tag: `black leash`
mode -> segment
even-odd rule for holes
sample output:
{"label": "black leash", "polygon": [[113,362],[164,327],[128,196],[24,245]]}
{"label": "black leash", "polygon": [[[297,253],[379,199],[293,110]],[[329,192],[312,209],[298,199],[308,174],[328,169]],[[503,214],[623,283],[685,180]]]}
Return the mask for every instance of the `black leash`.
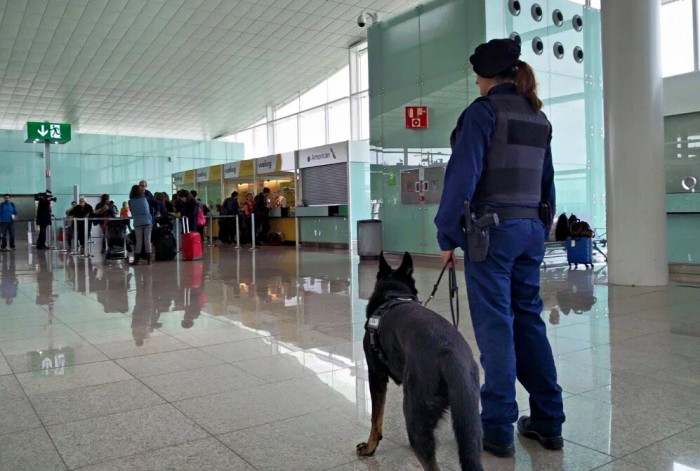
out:
{"label": "black leash", "polygon": [[[452,265],[449,269],[448,274],[448,285],[450,305],[453,325],[458,328],[460,318],[459,317],[459,302],[457,281],[454,263]],[[425,306],[434,298],[445,271],[452,261],[450,258],[444,265],[430,295],[422,305]]]}

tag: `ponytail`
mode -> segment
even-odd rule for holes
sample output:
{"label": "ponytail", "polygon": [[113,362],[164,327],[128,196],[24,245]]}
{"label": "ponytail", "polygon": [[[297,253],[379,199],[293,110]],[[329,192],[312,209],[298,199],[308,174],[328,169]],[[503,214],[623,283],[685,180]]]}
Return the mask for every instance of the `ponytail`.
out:
{"label": "ponytail", "polygon": [[535,111],[539,113],[544,105],[537,95],[537,84],[534,72],[530,65],[523,61],[517,61],[514,80],[518,93],[525,97]]}

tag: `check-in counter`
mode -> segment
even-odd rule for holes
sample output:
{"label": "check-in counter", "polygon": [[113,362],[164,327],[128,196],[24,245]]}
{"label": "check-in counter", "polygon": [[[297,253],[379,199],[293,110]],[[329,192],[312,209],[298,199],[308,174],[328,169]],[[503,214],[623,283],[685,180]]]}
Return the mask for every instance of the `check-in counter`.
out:
{"label": "check-in counter", "polygon": [[296,208],[296,216],[299,229],[300,245],[320,247],[339,248],[348,249],[350,239],[348,217],[348,209],[347,205],[341,205],[337,206],[320,206],[300,207]]}
{"label": "check-in counter", "polygon": [[289,211],[290,208],[281,208],[277,207],[270,210],[269,218],[270,230],[274,232],[282,233],[284,242],[296,242],[296,220],[294,214],[290,216]]}

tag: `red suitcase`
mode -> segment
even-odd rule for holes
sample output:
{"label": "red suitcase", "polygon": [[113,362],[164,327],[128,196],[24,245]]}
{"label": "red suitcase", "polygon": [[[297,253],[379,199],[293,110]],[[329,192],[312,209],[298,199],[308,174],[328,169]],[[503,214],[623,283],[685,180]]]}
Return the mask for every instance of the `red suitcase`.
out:
{"label": "red suitcase", "polygon": [[182,235],[182,252],[183,260],[189,261],[202,259],[203,253],[201,236],[199,232],[190,232],[189,229],[188,218],[184,218],[184,229],[185,231]]}

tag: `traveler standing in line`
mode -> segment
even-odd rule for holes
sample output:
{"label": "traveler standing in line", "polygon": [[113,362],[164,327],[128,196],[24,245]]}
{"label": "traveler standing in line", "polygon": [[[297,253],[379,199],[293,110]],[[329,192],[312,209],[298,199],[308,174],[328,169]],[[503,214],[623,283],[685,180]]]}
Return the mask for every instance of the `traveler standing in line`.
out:
{"label": "traveler standing in line", "polygon": [[51,202],[53,198],[51,193],[48,189],[42,196],[38,203],[36,218],[36,223],[40,229],[36,247],[39,250],[46,250],[50,248],[46,244],[46,235],[47,227],[51,225],[52,221],[52,211]]}
{"label": "traveler standing in line", "polygon": [[3,202],[0,205],[0,249],[4,251],[8,246],[8,240],[9,242],[9,250],[15,250],[15,241],[14,224],[17,214],[16,206],[11,200],[11,196],[5,193]]}
{"label": "traveler standing in line", "polygon": [[177,192],[178,199],[180,202],[179,206],[180,212],[180,216],[188,219],[189,230],[193,232],[196,228],[196,219],[198,206],[196,201],[188,190],[182,189]]}
{"label": "traveler standing in line", "polygon": [[[68,215],[74,218],[79,219],[89,218],[93,212],[93,208],[86,200],[84,196],[79,196],[78,204],[69,211]],[[87,221],[75,221],[74,219],[73,223],[78,235],[78,243],[82,253],[84,253],[86,249],[84,245],[86,242],[86,238],[89,238],[91,229]]]}
{"label": "traveler standing in line", "polygon": [[137,266],[142,255],[142,251],[145,247],[145,256],[148,264],[151,265],[151,242],[152,220],[150,209],[143,188],[138,185],[133,185],[130,192],[128,205],[134,221],[134,230],[136,238],[136,245],[134,251],[134,258],[130,265]]}
{"label": "traveler standing in line", "polygon": [[268,243],[268,234],[270,230],[269,218],[270,206],[270,202],[269,200],[270,188],[264,187],[261,193],[256,196],[254,200],[254,209],[256,232],[256,238],[259,243]]}
{"label": "traveler standing in line", "polygon": [[[561,432],[564,420],[563,403],[552,352],[541,315],[543,303],[540,297],[540,265],[543,259],[545,235],[552,222],[555,202],[551,148],[551,125],[541,109],[542,103],[536,94],[536,79],[530,66],[519,59],[521,47],[511,39],[495,39],[479,46],[470,58],[481,95],[461,115],[451,137],[452,154],[446,170],[444,188],[435,221],[443,261],[453,260],[453,250],[460,246],[466,253],[465,269],[471,316],[486,381],[481,390],[483,441],[484,449],[499,457],[514,456],[513,424],[516,420],[519,433],[528,438],[536,439],[546,449],[557,450],[563,447]],[[529,393],[530,415],[518,418],[515,385],[516,377]],[[473,220],[479,220],[483,230],[474,228]]]}
{"label": "traveler standing in line", "polygon": [[107,225],[110,219],[117,217],[113,210],[113,206],[109,198],[109,194],[103,194],[99,203],[95,206],[93,215],[101,217],[93,222],[94,225],[99,225],[102,231],[102,246],[101,253],[105,253],[107,246]]}

